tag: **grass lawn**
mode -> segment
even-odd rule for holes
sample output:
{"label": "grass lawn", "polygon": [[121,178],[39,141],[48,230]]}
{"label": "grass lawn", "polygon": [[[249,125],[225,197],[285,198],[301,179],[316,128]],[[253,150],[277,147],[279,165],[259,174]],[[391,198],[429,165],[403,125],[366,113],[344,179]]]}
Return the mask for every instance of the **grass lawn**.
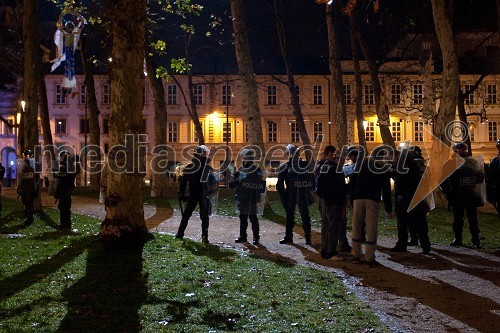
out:
{"label": "grass lawn", "polygon": [[57,231],[53,228],[58,220],[58,211],[49,209],[30,226],[24,227],[20,203],[3,199],[4,207],[0,224],[0,332],[213,332],[234,331],[257,332],[381,332],[388,331],[366,306],[345,290],[341,281],[331,273],[293,265],[286,265],[252,257],[236,252],[187,240],[179,241],[168,235],[158,235],[143,246],[132,248],[105,248],[97,239],[100,221],[93,218],[73,215],[73,221],[79,230],[65,233]]}

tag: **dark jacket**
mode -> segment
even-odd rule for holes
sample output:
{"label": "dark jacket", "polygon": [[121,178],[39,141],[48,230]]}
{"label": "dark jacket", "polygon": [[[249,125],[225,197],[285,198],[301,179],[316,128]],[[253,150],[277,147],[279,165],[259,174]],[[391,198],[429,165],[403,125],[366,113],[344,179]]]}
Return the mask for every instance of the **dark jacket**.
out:
{"label": "dark jacket", "polygon": [[240,213],[244,214],[257,215],[257,203],[259,203],[261,198],[261,194],[265,192],[265,182],[262,178],[263,174],[261,169],[255,166],[250,166],[249,168],[241,167],[237,170],[229,184],[229,188],[236,188],[236,202]]}
{"label": "dark jacket", "polygon": [[36,193],[38,189],[37,190],[37,185],[36,180],[35,171],[31,164],[30,160],[26,158],[22,163],[21,172],[18,173],[19,183],[17,190],[18,193]]}
{"label": "dark jacket", "polygon": [[323,200],[326,205],[346,205],[347,197],[347,188],[343,171],[337,172],[338,164],[332,161],[327,160],[319,161],[315,172],[316,180],[315,192]]}
{"label": "dark jacket", "polygon": [[500,202],[500,156],[497,156],[490,161],[489,168],[487,183],[487,197],[490,202]]}
{"label": "dark jacket", "polygon": [[379,162],[372,158],[366,158],[362,161],[357,161],[357,163],[362,163],[359,173],[353,173],[350,177],[351,183],[353,181],[352,200],[363,199],[368,199],[380,203],[382,195],[386,212],[392,212],[392,203],[390,181],[390,172],[389,170],[382,173],[374,172],[376,170],[382,167]]}
{"label": "dark jacket", "polygon": [[208,194],[208,188],[209,174],[214,170],[208,164],[208,158],[195,156],[192,160],[191,163],[186,166],[183,171],[183,174],[180,180],[179,191],[180,195],[184,195],[187,186],[189,183],[189,196],[193,199],[198,198],[202,198]]}
{"label": "dark jacket", "polygon": [[288,162],[284,163],[279,168],[278,178],[276,186],[277,190],[282,202],[298,202],[309,205],[313,203],[311,192],[314,188],[314,175],[308,171],[308,163],[299,159],[294,159],[290,158]]}
{"label": "dark jacket", "polygon": [[55,199],[70,199],[70,198],[75,187],[75,183],[76,173],[74,172],[68,172],[66,164],[61,164],[58,172],[54,172],[54,177],[59,180],[57,186],[53,195]]}
{"label": "dark jacket", "polygon": [[421,160],[416,159],[413,154],[408,154],[405,159],[404,168],[405,168],[404,172],[398,172],[395,169],[392,173],[392,178],[394,179],[395,191],[395,195],[396,197],[400,196],[408,200],[412,199],[417,189],[421,179],[422,178],[423,168],[419,165]]}
{"label": "dark jacket", "polygon": [[[443,193],[450,203],[455,204],[461,202],[465,202],[470,203],[478,207],[484,205],[483,199],[478,186],[484,181],[484,172],[475,159],[469,157],[465,157],[465,163],[457,169],[446,179],[442,183],[440,187]],[[457,161],[452,160],[446,161],[443,166],[443,170],[449,170],[455,166]]]}

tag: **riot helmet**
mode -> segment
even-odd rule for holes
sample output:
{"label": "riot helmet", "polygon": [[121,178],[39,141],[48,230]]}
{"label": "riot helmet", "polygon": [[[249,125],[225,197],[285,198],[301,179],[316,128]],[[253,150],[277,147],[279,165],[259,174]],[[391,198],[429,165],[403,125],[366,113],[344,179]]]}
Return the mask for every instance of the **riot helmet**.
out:
{"label": "riot helmet", "polygon": [[298,147],[296,145],[292,144],[288,144],[285,149],[285,152],[290,156],[294,156],[298,149]]}
{"label": "riot helmet", "polygon": [[69,156],[69,152],[65,150],[64,150],[59,153],[60,163],[63,164],[61,163],[66,163]]}
{"label": "riot helmet", "polygon": [[194,150],[194,154],[198,156],[206,156],[210,154],[210,151],[207,146],[203,145],[199,145],[201,146],[197,146]]}
{"label": "riot helmet", "polygon": [[23,155],[24,158],[32,158],[33,156],[33,151],[29,149],[25,149],[27,150],[24,150]]}

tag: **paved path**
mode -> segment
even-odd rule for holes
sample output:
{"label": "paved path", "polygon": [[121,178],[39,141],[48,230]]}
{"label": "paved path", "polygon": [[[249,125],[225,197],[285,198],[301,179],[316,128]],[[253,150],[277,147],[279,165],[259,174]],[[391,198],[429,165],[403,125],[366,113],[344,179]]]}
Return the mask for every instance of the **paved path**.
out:
{"label": "paved path", "polygon": [[[498,321],[500,317],[500,258],[490,253],[464,248],[454,248],[442,245],[433,245],[433,250],[430,255],[420,255],[420,248],[411,247],[409,253],[392,253],[387,250],[394,245],[396,240],[382,237],[378,242],[377,259],[382,266],[371,267],[348,260],[337,262],[322,259],[318,254],[320,239],[318,231],[313,232],[313,246],[306,246],[300,227],[295,229],[294,245],[280,245],[277,241],[284,236],[284,226],[261,218],[261,244],[256,246],[247,243],[239,244],[233,243],[239,232],[239,218],[223,216],[215,216],[210,219],[209,239],[211,244],[225,248],[233,249],[270,260],[303,265],[319,269],[330,271],[343,281],[347,288],[367,303],[394,332],[498,332]],[[174,235],[180,222],[180,212],[145,205],[145,216],[148,227],[152,232]],[[104,219],[104,207],[95,199],[74,197],[72,211]],[[201,223],[196,212],[191,219],[186,232],[186,237],[201,241]],[[54,201],[44,193],[44,207],[54,207]],[[5,195],[12,197],[16,194],[3,190]]]}

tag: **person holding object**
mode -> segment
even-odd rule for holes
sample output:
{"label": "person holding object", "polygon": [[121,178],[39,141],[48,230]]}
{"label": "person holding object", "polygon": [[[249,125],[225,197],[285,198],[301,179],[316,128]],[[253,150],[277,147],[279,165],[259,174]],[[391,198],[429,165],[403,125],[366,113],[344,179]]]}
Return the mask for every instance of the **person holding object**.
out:
{"label": "person holding object", "polygon": [[[209,216],[211,210],[209,196],[209,188],[208,183],[209,173],[213,172],[212,168],[209,164],[208,156],[210,151],[204,144],[195,148],[194,152],[194,156],[190,164],[186,166],[180,180],[178,196],[180,202],[187,202],[182,214],[182,218],[177,232],[175,237],[179,239],[183,238],[189,220],[193,212],[197,205],[199,206],[202,231],[202,243],[208,243]],[[189,196],[185,194],[187,185],[189,185]]]}
{"label": "person holding object", "polygon": [[230,188],[237,188],[236,193],[236,205],[239,213],[240,225],[240,236],[234,241],[237,243],[247,242],[247,234],[248,220],[250,220],[253,234],[253,245],[259,244],[260,239],[259,230],[260,232],[258,217],[257,217],[261,200],[261,194],[265,192],[265,182],[262,178],[263,174],[262,170],[254,162],[254,152],[248,149],[243,149],[240,154],[242,157],[242,165],[239,169],[235,171],[229,185]]}

